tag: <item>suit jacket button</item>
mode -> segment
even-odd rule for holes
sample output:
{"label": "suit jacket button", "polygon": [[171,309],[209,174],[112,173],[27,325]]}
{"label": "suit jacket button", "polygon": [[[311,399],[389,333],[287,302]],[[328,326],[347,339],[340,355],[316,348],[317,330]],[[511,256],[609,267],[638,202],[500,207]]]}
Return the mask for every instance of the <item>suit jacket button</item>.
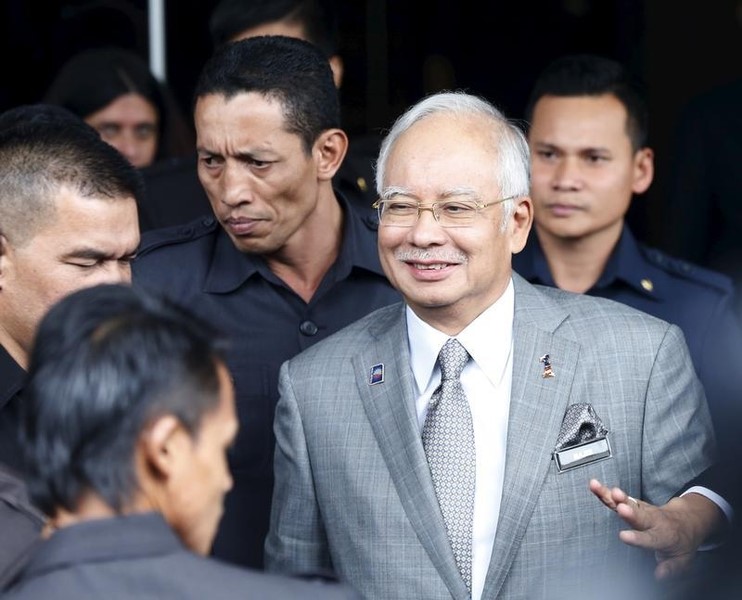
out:
{"label": "suit jacket button", "polygon": [[307,336],[313,336],[317,333],[318,329],[317,325],[313,321],[308,320],[301,323],[299,328],[301,333]]}

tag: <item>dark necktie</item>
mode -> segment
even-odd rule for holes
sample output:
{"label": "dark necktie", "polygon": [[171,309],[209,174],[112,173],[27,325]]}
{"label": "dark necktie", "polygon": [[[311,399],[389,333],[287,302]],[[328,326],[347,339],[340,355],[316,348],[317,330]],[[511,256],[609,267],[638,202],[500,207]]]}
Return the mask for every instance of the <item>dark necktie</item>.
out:
{"label": "dark necktie", "polygon": [[422,440],[430,469],[434,487],[458,568],[470,592],[471,590],[472,541],[476,458],[472,416],[460,379],[461,372],[470,358],[465,348],[455,338],[450,338],[444,345],[438,357],[442,375],[441,383],[432,395],[422,432]]}

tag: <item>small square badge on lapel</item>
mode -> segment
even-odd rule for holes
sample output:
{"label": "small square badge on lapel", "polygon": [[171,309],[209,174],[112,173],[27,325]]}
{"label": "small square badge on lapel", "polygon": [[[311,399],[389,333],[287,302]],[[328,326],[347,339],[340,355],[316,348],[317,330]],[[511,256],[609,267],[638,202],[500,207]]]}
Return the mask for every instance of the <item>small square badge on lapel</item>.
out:
{"label": "small square badge on lapel", "polygon": [[384,382],[384,366],[382,362],[371,367],[370,372],[369,385],[375,385]]}

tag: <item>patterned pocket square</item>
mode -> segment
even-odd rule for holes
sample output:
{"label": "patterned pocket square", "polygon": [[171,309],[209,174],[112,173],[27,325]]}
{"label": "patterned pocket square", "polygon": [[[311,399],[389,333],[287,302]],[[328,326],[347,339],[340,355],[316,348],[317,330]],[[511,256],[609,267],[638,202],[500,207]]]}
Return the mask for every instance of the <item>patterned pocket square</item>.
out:
{"label": "patterned pocket square", "polygon": [[587,403],[577,403],[569,406],[563,418],[560,432],[557,439],[556,450],[560,450],[592,440],[601,437],[605,437],[608,432],[601,420],[597,415],[592,405]]}
{"label": "patterned pocket square", "polygon": [[590,403],[577,403],[569,406],[564,416],[553,456],[560,472],[579,466],[612,457],[610,445],[607,437],[608,431]]}

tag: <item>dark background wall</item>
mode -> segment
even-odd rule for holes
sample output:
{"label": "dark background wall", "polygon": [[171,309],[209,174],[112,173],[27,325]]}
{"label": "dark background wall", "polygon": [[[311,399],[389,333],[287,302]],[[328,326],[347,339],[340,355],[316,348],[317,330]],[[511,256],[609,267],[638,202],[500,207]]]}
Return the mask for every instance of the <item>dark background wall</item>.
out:
{"label": "dark background wall", "polygon": [[[327,0],[339,16],[342,54],[346,63],[346,77],[341,93],[346,128],[353,134],[381,131],[407,106],[432,90],[457,88],[486,96],[514,118],[521,118],[526,96],[536,74],[548,61],[565,52],[596,52],[622,60],[647,81],[651,115],[651,142],[657,153],[657,178],[649,192],[635,202],[630,218],[641,236],[652,242],[661,227],[668,165],[672,155],[672,133],[679,111],[694,94],[742,76],[742,0],[712,0],[702,3],[649,0],[433,0],[418,2],[408,0]],[[68,2],[5,0],[0,3],[0,45],[4,75],[0,90],[0,109],[39,100],[58,67],[73,53],[86,47],[115,43],[148,55],[147,0],[81,0]],[[167,80],[183,110],[190,114],[190,95],[197,73],[212,49],[207,29],[208,17],[217,0],[169,0],[165,3],[167,18]]]}

